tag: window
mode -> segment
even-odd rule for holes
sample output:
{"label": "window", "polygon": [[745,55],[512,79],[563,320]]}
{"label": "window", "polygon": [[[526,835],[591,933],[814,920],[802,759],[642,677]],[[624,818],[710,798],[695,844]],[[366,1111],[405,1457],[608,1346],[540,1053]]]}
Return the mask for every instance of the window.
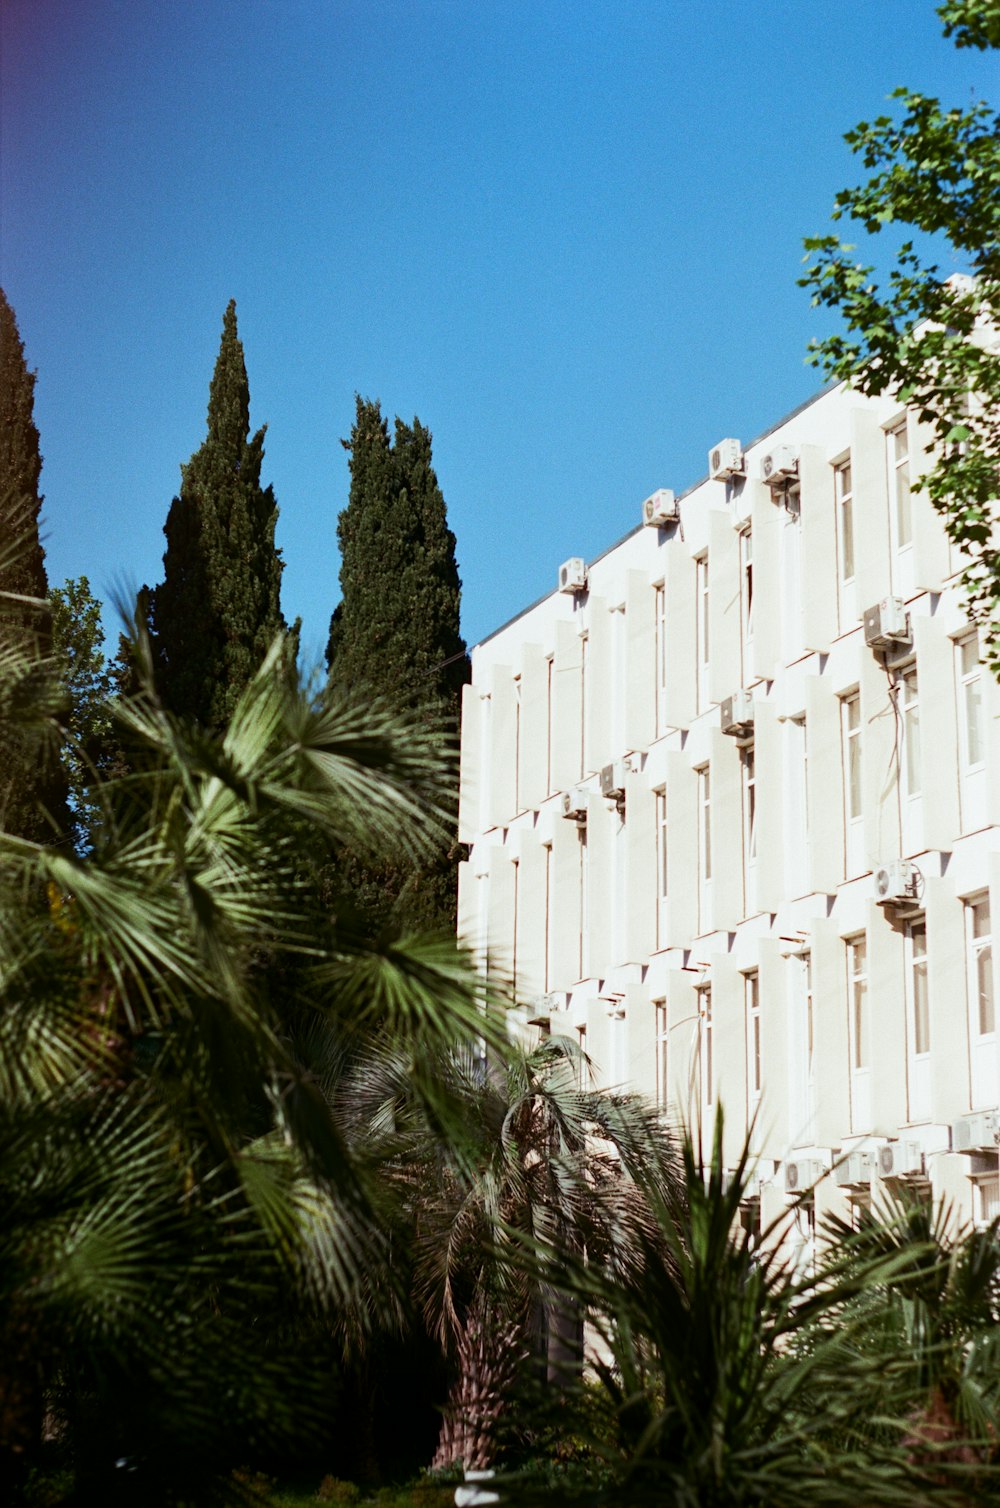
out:
{"label": "window", "polygon": [[699,795],[699,857],[701,878],[705,881],[711,880],[711,792],[709,767],[705,766],[697,770]]}
{"label": "window", "polygon": [[920,746],[919,691],[916,665],[902,671],[896,684],[897,703],[900,720],[902,740],[902,784],[904,794],[908,797],[919,795],[921,788]]}
{"label": "window", "polygon": [[973,1024],[977,1036],[993,1035],[995,1028],[995,1007],[993,983],[990,906],[988,896],[966,904],[968,935],[969,965],[969,981]]}
{"label": "window", "polygon": [[907,929],[910,950],[911,1012],[913,1049],[915,1054],[920,1055],[930,1052],[930,1029],[927,970],[927,936],[926,921],[922,919],[909,922]]}
{"label": "window", "polygon": [[585,826],[579,826],[578,831],[579,853],[579,918],[580,916],[578,974],[579,979],[586,978],[589,964],[589,873],[587,831]]}
{"label": "window", "polygon": [[713,1077],[714,1073],[713,1050],[712,998],[711,987],[706,985],[699,988],[698,992],[699,1000],[700,1053],[702,1094],[703,1103],[707,1106],[713,1105]]}
{"label": "window", "polygon": [[987,824],[987,807],[985,729],[983,719],[981,671],[978,634],[974,632],[956,643],[956,680],[958,707],[961,819],[963,832],[970,832]]}
{"label": "window", "polygon": [[748,1120],[753,1117],[762,1090],[761,1030],[759,974],[755,971],[744,976],[746,1020],[746,1047]]}
{"label": "window", "polygon": [[834,473],[840,577],[842,584],[851,581],[855,578],[855,556],[852,479],[851,462],[847,461],[835,467]]}
{"label": "window", "polygon": [[789,1093],[789,1138],[793,1146],[809,1146],[815,1141],[814,1006],[811,955],[809,951],[791,953],[789,958],[790,1014]]}
{"label": "window", "polygon": [[960,746],[963,768],[970,769],[979,768],[984,762],[984,745],[982,719],[981,671],[978,634],[974,633],[959,641],[957,648],[960,692],[959,697]]}
{"label": "window", "polygon": [[554,970],[554,948],[555,934],[552,923],[553,885],[553,852],[552,843],[544,845],[545,880],[544,939],[544,989],[546,993],[551,989]]}
{"label": "window", "polygon": [[655,1090],[657,1107],[663,1112],[667,1109],[669,1096],[668,1059],[669,1026],[666,1000],[653,1001],[655,1021]]}
{"label": "window", "polygon": [[578,1025],[576,1029],[577,1043],[580,1055],[579,1068],[579,1090],[586,1091],[589,1087],[589,1065],[587,1061],[587,1025]]}
{"label": "window", "polygon": [[521,811],[520,779],[521,757],[521,678],[515,675],[514,680],[514,786],[515,798],[514,809],[516,814]]}
{"label": "window", "polygon": [[654,589],[655,657],[655,684],[654,691],[656,711],[656,728],[659,735],[666,730],[666,678],[667,656],[666,611],[666,593],[663,585],[657,585]]}
{"label": "window", "polygon": [[698,783],[698,865],[699,885],[698,894],[699,916],[699,932],[710,931],[711,919],[711,885],[712,865],[711,842],[711,789],[709,768],[705,766],[696,771]]}
{"label": "window", "polygon": [[555,669],[553,657],[549,656],[546,662],[546,793],[550,795],[553,791],[553,762],[555,729],[554,722],[554,683]]}
{"label": "window", "polygon": [[697,664],[698,710],[703,712],[708,704],[707,677],[708,673],[710,649],[709,632],[709,576],[707,555],[696,558],[696,642]]}
{"label": "window", "polygon": [[518,938],[520,922],[519,911],[519,860],[513,859],[512,932],[512,957],[511,961],[512,977],[512,989],[516,996],[518,981]]}
{"label": "window", "polygon": [[753,542],[751,529],[747,528],[741,531],[739,538],[741,594],[741,606],[744,646],[750,645],[753,633]]}
{"label": "window", "polygon": [[743,822],[743,871],[745,906],[746,915],[754,911],[755,895],[755,870],[757,847],[756,808],[755,752],[752,742],[741,750]]}
{"label": "window", "polygon": [[856,692],[842,699],[842,720],[845,803],[845,812],[848,823],[862,818],[861,715],[860,694]]}
{"label": "window", "polygon": [[850,1010],[851,1061],[853,1070],[867,1070],[870,1065],[870,1039],[866,939],[858,938],[847,943],[850,993]]}
{"label": "window", "polygon": [[666,906],[668,890],[668,872],[667,863],[668,855],[667,800],[665,790],[655,791],[656,852],[657,936],[657,948],[664,948],[667,944],[666,917]]}
{"label": "window", "polygon": [[587,667],[589,643],[588,635],[584,634],[581,638],[580,673],[580,706],[581,712],[580,735],[580,777],[583,778],[588,772],[588,741],[587,737],[588,707],[587,701],[588,687]]}
{"label": "window", "polygon": [[905,419],[887,434],[890,504],[890,526],[893,543],[896,550],[903,549],[912,542],[911,504],[907,423]]}
{"label": "window", "polygon": [[850,1078],[850,1111],[852,1133],[871,1131],[870,1042],[870,1004],[868,990],[866,938],[860,937],[846,942],[849,1000],[849,1017],[848,1026],[851,1073]]}
{"label": "window", "polygon": [[995,1172],[975,1177],[973,1182],[974,1190],[974,1223],[980,1227],[985,1227],[1000,1216],[1000,1174]]}

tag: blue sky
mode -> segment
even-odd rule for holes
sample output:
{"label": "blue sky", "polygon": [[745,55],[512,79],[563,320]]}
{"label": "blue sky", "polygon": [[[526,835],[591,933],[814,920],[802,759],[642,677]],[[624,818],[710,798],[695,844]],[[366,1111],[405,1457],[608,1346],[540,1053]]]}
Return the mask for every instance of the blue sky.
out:
{"label": "blue sky", "polygon": [[960,105],[995,91],[995,58],[953,49],[925,0],[701,0],[701,4],[534,0],[3,0],[1,281],[16,311],[37,384],[50,581],[85,573],[98,593],[160,579],[164,519],[183,463],[200,444],[224,305],[234,296],[250,375],[252,422],[269,424],[264,473],[279,498],[286,617],[303,616],[305,646],[318,657],[339,592],[335,518],[348,497],[347,436],[357,391],[429,426],[464,580],[463,628],[472,643],[551,587],[567,555],[594,556],[635,524],[641,499],[659,485],[681,489],[705,473],[705,450],[724,434],[749,439],[818,388],[804,348],[825,326],[797,285],[803,235],[824,231],[835,189],[859,176],[841,135],[902,82]]}

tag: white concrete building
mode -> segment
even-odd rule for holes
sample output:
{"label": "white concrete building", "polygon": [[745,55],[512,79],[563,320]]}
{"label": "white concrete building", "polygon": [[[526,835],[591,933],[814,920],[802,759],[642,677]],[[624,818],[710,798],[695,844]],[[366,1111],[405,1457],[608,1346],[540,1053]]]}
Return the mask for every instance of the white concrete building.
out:
{"label": "white concrete building", "polygon": [[1000,912],[1000,690],[981,661],[955,573],[961,565],[926,497],[910,486],[928,462],[926,429],[891,398],[865,399],[844,386],[823,393],[748,446],[725,440],[711,455],[713,475],[677,499],[662,492],[647,504],[651,517],[592,563],[567,562],[557,589],[474,648],[463,713],[460,836],[471,848],[460,874],[460,934],[489,968],[512,979],[537,1029],[576,1035],[603,1085],[631,1085],[707,1127],[721,1102],[732,1162],[754,1115],[761,1216],[766,1224],[799,1188],[841,1161],[816,1190],[818,1211],[869,1198],[879,1179],[911,1179],[953,1199],[963,1215],[981,1220],[999,1211],[1000,1060],[991,925]]}

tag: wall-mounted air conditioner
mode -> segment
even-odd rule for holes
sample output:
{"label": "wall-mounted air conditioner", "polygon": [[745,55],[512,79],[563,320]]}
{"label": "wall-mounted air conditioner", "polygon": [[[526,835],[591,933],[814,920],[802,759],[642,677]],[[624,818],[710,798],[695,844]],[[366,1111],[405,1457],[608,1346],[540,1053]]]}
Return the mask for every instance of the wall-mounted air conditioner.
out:
{"label": "wall-mounted air conditioner", "polygon": [[672,489],[660,488],[643,502],[642,509],[643,524],[649,527],[663,527],[679,518],[679,507]]}
{"label": "wall-mounted air conditioner", "polygon": [[901,599],[897,597],[889,597],[866,609],[863,616],[865,642],[871,649],[891,649],[912,642],[910,618]]}
{"label": "wall-mounted air conditioner", "polygon": [[804,1158],[785,1162],[785,1190],[790,1193],[801,1193],[809,1189],[823,1177],[826,1171],[822,1162],[814,1158]]}
{"label": "wall-mounted air conditioner", "polygon": [[919,898],[920,874],[917,866],[905,859],[895,859],[876,866],[873,872],[873,884],[874,898],[879,906],[892,906],[914,901]]}
{"label": "wall-mounted air conditioner", "polygon": [[603,767],[600,773],[600,788],[602,797],[615,800],[624,798],[626,786],[626,764],[624,759],[619,759]]}
{"label": "wall-mounted air conditioner", "polygon": [[708,452],[710,480],[727,480],[734,476],[744,474],[744,458],[740,441],[734,438],[727,438],[720,441]]}
{"label": "wall-mounted air conditioner", "polygon": [[780,445],[763,456],[761,463],[761,478],[769,488],[776,489],[797,478],[799,464],[798,455],[794,448],[788,445]]}
{"label": "wall-mounted air conditioner", "polygon": [[580,824],[585,824],[587,819],[587,792],[581,788],[575,788],[563,794],[562,799],[562,817]]}
{"label": "wall-mounted air conditioner", "polygon": [[543,998],[544,1009],[549,1016],[567,1011],[569,1007],[569,991],[548,991]]}
{"label": "wall-mounted air conditioner", "polygon": [[587,590],[587,569],[585,559],[578,557],[571,557],[560,566],[558,591],[569,594],[577,594]]}
{"label": "wall-mounted air conditioner", "polygon": [[833,1169],[834,1180],[840,1187],[849,1188],[867,1187],[870,1181],[871,1161],[868,1152],[856,1151],[849,1154],[838,1162]]}
{"label": "wall-mounted air conditioner", "polygon": [[952,1147],[957,1152],[995,1151],[1000,1143],[1000,1113],[993,1111],[983,1111],[961,1117],[952,1123]]}
{"label": "wall-mounted air conditioner", "polygon": [[720,704],[720,727],[724,734],[740,738],[746,738],[752,735],[754,728],[754,705],[752,692],[748,689],[740,689]]}
{"label": "wall-mounted air conditioner", "polygon": [[910,1141],[886,1141],[877,1148],[877,1169],[879,1177],[883,1179],[906,1178],[921,1178],[925,1176],[925,1160],[923,1151],[918,1143]]}

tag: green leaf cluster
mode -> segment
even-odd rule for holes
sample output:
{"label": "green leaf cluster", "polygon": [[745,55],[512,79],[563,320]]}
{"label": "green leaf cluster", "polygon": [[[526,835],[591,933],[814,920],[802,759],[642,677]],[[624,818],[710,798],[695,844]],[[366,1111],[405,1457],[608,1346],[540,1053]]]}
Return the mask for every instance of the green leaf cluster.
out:
{"label": "green leaf cluster", "polygon": [[[801,281],[815,304],[840,311],[847,329],[812,345],[812,360],[865,394],[893,392],[933,428],[935,463],[915,485],[925,489],[965,561],[964,580],[993,670],[1000,671],[1000,549],[995,528],[1000,479],[1000,117],[985,103],[947,109],[939,100],[902,88],[895,91],[896,113],[858,124],[845,138],[871,175],[864,182],[837,194],[832,219],[851,219],[871,237],[890,225],[903,226],[942,242],[954,263],[948,275],[918,252],[912,239],[901,242],[887,276],[880,284],[873,265],[855,259],[855,247],[833,234],[806,239],[807,270]],[[938,10],[957,46],[1000,48],[1000,14],[992,0],[956,0]]]}

